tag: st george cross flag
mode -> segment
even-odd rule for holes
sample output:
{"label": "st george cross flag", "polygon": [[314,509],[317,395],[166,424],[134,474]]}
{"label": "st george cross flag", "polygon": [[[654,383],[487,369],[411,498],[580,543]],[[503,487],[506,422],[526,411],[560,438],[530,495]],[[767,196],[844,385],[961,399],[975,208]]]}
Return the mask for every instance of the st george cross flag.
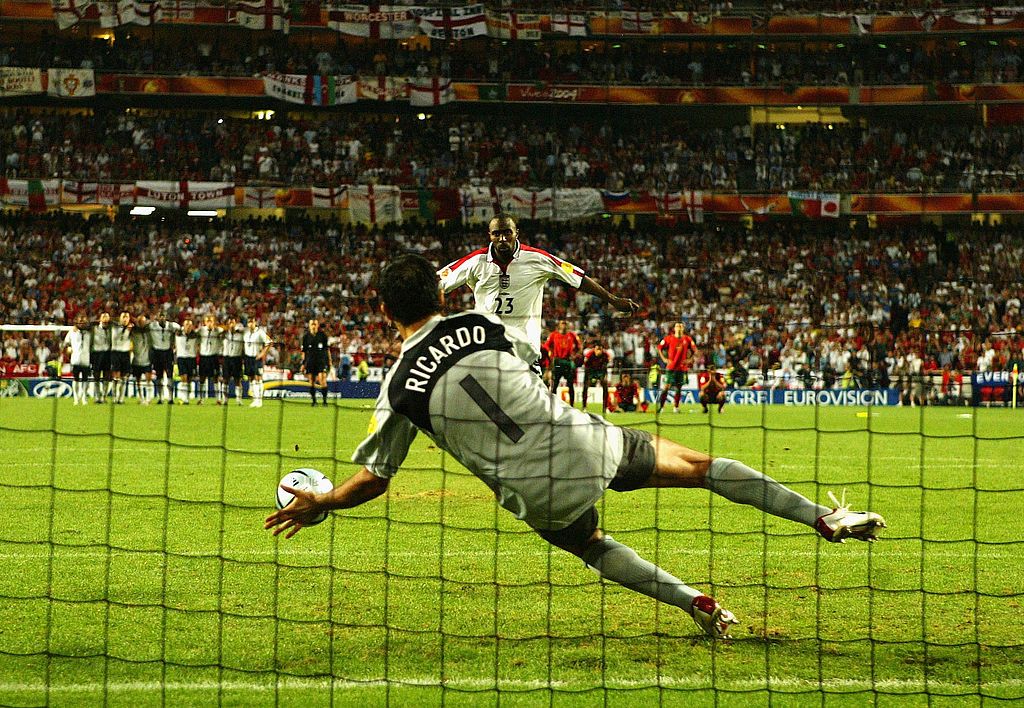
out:
{"label": "st george cross flag", "polygon": [[234,183],[218,182],[182,181],[136,181],[136,204],[169,207],[202,208],[226,208],[232,206],[234,201]]}
{"label": "st george cross flag", "polygon": [[64,180],[63,186],[62,204],[102,204],[111,205],[130,204],[134,203],[134,197],[135,187],[134,183],[105,183],[87,182]]}
{"label": "st george cross flag", "polygon": [[551,188],[537,191],[518,188],[508,188],[502,190],[503,203],[507,211],[517,218],[526,219],[550,219],[553,214],[554,201]]}
{"label": "st george cross flag", "polygon": [[240,26],[253,30],[274,30],[289,33],[289,27],[288,4],[286,0],[254,0],[250,2],[238,2],[235,6],[235,19]]}
{"label": "st george cross flag", "polygon": [[350,5],[331,6],[328,15],[328,27],[344,34],[377,39],[406,39],[419,35],[419,21],[410,8],[396,5],[381,5],[377,4],[361,5]]}
{"label": "st george cross flag", "polygon": [[374,225],[381,225],[389,223],[402,223],[403,219],[401,204],[401,191],[398,186],[380,185],[358,185],[349,188],[349,213],[351,223],[358,223]]}
{"label": "st george cross flag", "polygon": [[348,186],[343,186],[331,187],[333,186],[322,187],[314,186],[311,190],[311,203],[314,208],[342,208],[348,198]]}
{"label": "st george cross flag", "polygon": [[94,182],[87,182],[64,180],[62,186],[63,194],[61,202],[65,204],[97,204],[97,191],[98,185]]}
{"label": "st george cross flag", "polygon": [[84,18],[87,11],[95,4],[93,0],[51,0],[52,12],[59,29],[67,29],[76,25]]}
{"label": "st george cross flag", "polygon": [[551,32],[568,34],[570,36],[587,36],[588,32],[586,15],[580,14],[551,14]]}
{"label": "st george cross flag", "polygon": [[477,222],[490,220],[495,214],[503,211],[499,189],[493,186],[476,186],[466,185],[460,188],[461,214],[464,222]]}
{"label": "st george cross flag", "polygon": [[488,33],[490,37],[517,40],[527,40],[536,41],[541,39],[540,16],[536,14],[526,14],[513,11],[507,12],[487,11]]}
{"label": "st george cross flag", "polygon": [[653,12],[644,12],[627,10],[622,12],[622,32],[633,34],[649,34],[654,32],[655,25]]}
{"label": "st george cross flag", "polygon": [[134,22],[136,16],[134,0],[99,0],[98,4],[100,25],[105,28],[111,28]]}
{"label": "st george cross flag", "polygon": [[699,190],[684,190],[680,192],[661,192],[654,195],[656,200],[659,213],[665,213],[681,211],[685,210],[690,223],[703,223],[704,219],[703,198],[703,192]]}
{"label": "st george cross flag", "polygon": [[257,208],[272,208],[276,206],[276,188],[268,187],[259,187],[245,186],[243,193],[242,205],[246,207]]}
{"label": "st george cross flag", "polygon": [[416,8],[415,10],[419,17],[419,25],[422,32],[433,39],[448,39],[459,40],[487,34],[487,23],[485,9],[483,3],[474,5],[458,6],[444,9],[436,8]]}
{"label": "st george cross flag", "polygon": [[691,223],[704,223],[703,193],[701,190],[683,190],[682,195],[687,214]]}
{"label": "st george cross flag", "polygon": [[99,0],[98,3],[100,23],[102,27],[111,28],[127,24],[133,24],[148,26],[160,20],[162,16],[160,0]]}
{"label": "st george cross flag", "polygon": [[413,79],[409,85],[409,92],[410,106],[431,106],[447,104],[453,101],[455,97],[451,79],[434,77],[435,78]]}

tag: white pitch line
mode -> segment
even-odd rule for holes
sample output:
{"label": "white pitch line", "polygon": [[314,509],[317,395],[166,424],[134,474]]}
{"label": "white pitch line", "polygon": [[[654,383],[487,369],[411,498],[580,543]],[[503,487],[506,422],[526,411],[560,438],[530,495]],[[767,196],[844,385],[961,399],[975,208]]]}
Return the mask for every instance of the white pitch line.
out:
{"label": "white pitch line", "polygon": [[714,688],[730,690],[796,690],[800,689],[845,690],[918,691],[969,692],[973,695],[983,687],[989,694],[994,689],[1012,689],[1024,686],[1024,679],[1007,679],[999,681],[959,682],[942,680],[902,679],[826,678],[819,680],[780,676],[711,680],[695,676],[675,677],[665,675],[644,680],[612,680],[603,685],[540,680],[452,678],[443,682],[437,677],[393,677],[388,681],[378,678],[369,678],[365,680],[280,678],[277,682],[235,681],[161,682],[126,682],[62,684],[20,683],[0,683],[0,693],[116,693],[244,691],[258,693],[286,691],[324,691],[328,690],[359,691],[387,687],[399,690],[406,686],[463,689],[541,690],[550,688],[559,690],[667,688],[693,689],[698,688]]}
{"label": "white pitch line", "polygon": [[[205,553],[177,551],[171,551],[166,554],[178,558],[231,560],[238,557],[265,557],[268,561],[278,557],[310,557],[328,560],[329,552],[325,550],[301,549],[265,549],[227,549],[222,551]],[[977,553],[943,549],[929,550],[925,552],[889,549],[884,542],[874,547],[873,555],[881,559],[894,557],[916,559],[923,557],[928,559],[945,558],[961,560],[977,557],[987,560],[1020,559],[1020,554],[982,547]],[[166,552],[158,550],[101,550],[92,548],[74,549],[65,546],[54,550],[53,555],[55,559],[77,558],[137,557],[141,555],[160,556]],[[766,556],[788,558],[796,557],[811,558],[820,557],[825,560],[838,559],[840,551],[829,551],[757,549],[744,552],[733,550],[716,552],[716,556],[724,555],[759,558]],[[443,554],[445,559],[464,557],[495,557],[502,559],[529,557],[547,557],[549,549],[508,552],[452,550]],[[0,560],[10,561],[47,559],[51,555],[49,551],[0,552]],[[667,548],[662,544],[662,557],[678,555],[706,558],[711,554],[708,548]],[[439,551],[396,551],[386,554],[388,558],[439,558]],[[868,546],[845,548],[841,551],[848,560],[851,554],[863,559],[868,554]],[[561,555],[558,551],[550,550],[553,555]]]}

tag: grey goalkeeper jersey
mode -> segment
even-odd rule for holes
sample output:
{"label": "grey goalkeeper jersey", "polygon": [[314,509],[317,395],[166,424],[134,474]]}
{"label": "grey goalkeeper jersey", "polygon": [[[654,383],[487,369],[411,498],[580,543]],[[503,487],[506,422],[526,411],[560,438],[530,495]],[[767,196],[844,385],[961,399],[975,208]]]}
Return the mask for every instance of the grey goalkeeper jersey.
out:
{"label": "grey goalkeeper jersey", "polygon": [[146,329],[136,327],[132,330],[130,335],[132,346],[132,363],[137,366],[151,366],[151,343],[149,333]]}
{"label": "grey goalkeeper jersey", "polygon": [[469,312],[445,317],[434,317],[403,344],[401,355],[384,381],[367,436],[351,458],[379,477],[390,478],[397,473],[419,429],[490,487],[501,506],[537,529],[561,529],[573,522],[600,498],[615,475],[623,453],[622,430],[597,417],[572,408],[551,394],[520,356],[531,344],[502,325],[501,321],[489,313]]}

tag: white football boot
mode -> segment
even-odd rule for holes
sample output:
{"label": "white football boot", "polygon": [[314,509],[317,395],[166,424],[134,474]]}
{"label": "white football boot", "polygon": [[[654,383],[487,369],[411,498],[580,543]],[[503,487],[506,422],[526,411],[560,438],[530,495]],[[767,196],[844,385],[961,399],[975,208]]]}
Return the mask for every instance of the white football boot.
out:
{"label": "white football boot", "polygon": [[878,539],[875,533],[877,529],[887,527],[884,518],[877,513],[866,511],[850,511],[846,505],[845,488],[841,499],[837,499],[831,491],[827,494],[835,506],[833,511],[818,518],[816,522],[816,529],[827,541],[842,543],[848,538],[852,538],[864,541],[874,541]]}

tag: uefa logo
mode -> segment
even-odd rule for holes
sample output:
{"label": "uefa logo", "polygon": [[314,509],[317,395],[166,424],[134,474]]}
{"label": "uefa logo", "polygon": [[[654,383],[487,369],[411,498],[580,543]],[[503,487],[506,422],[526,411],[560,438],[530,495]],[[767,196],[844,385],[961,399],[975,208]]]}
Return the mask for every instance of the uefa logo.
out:
{"label": "uefa logo", "polygon": [[39,398],[48,398],[52,397],[59,398],[73,396],[73,391],[72,387],[68,382],[57,379],[52,379],[37,382],[32,390],[32,396]]}

